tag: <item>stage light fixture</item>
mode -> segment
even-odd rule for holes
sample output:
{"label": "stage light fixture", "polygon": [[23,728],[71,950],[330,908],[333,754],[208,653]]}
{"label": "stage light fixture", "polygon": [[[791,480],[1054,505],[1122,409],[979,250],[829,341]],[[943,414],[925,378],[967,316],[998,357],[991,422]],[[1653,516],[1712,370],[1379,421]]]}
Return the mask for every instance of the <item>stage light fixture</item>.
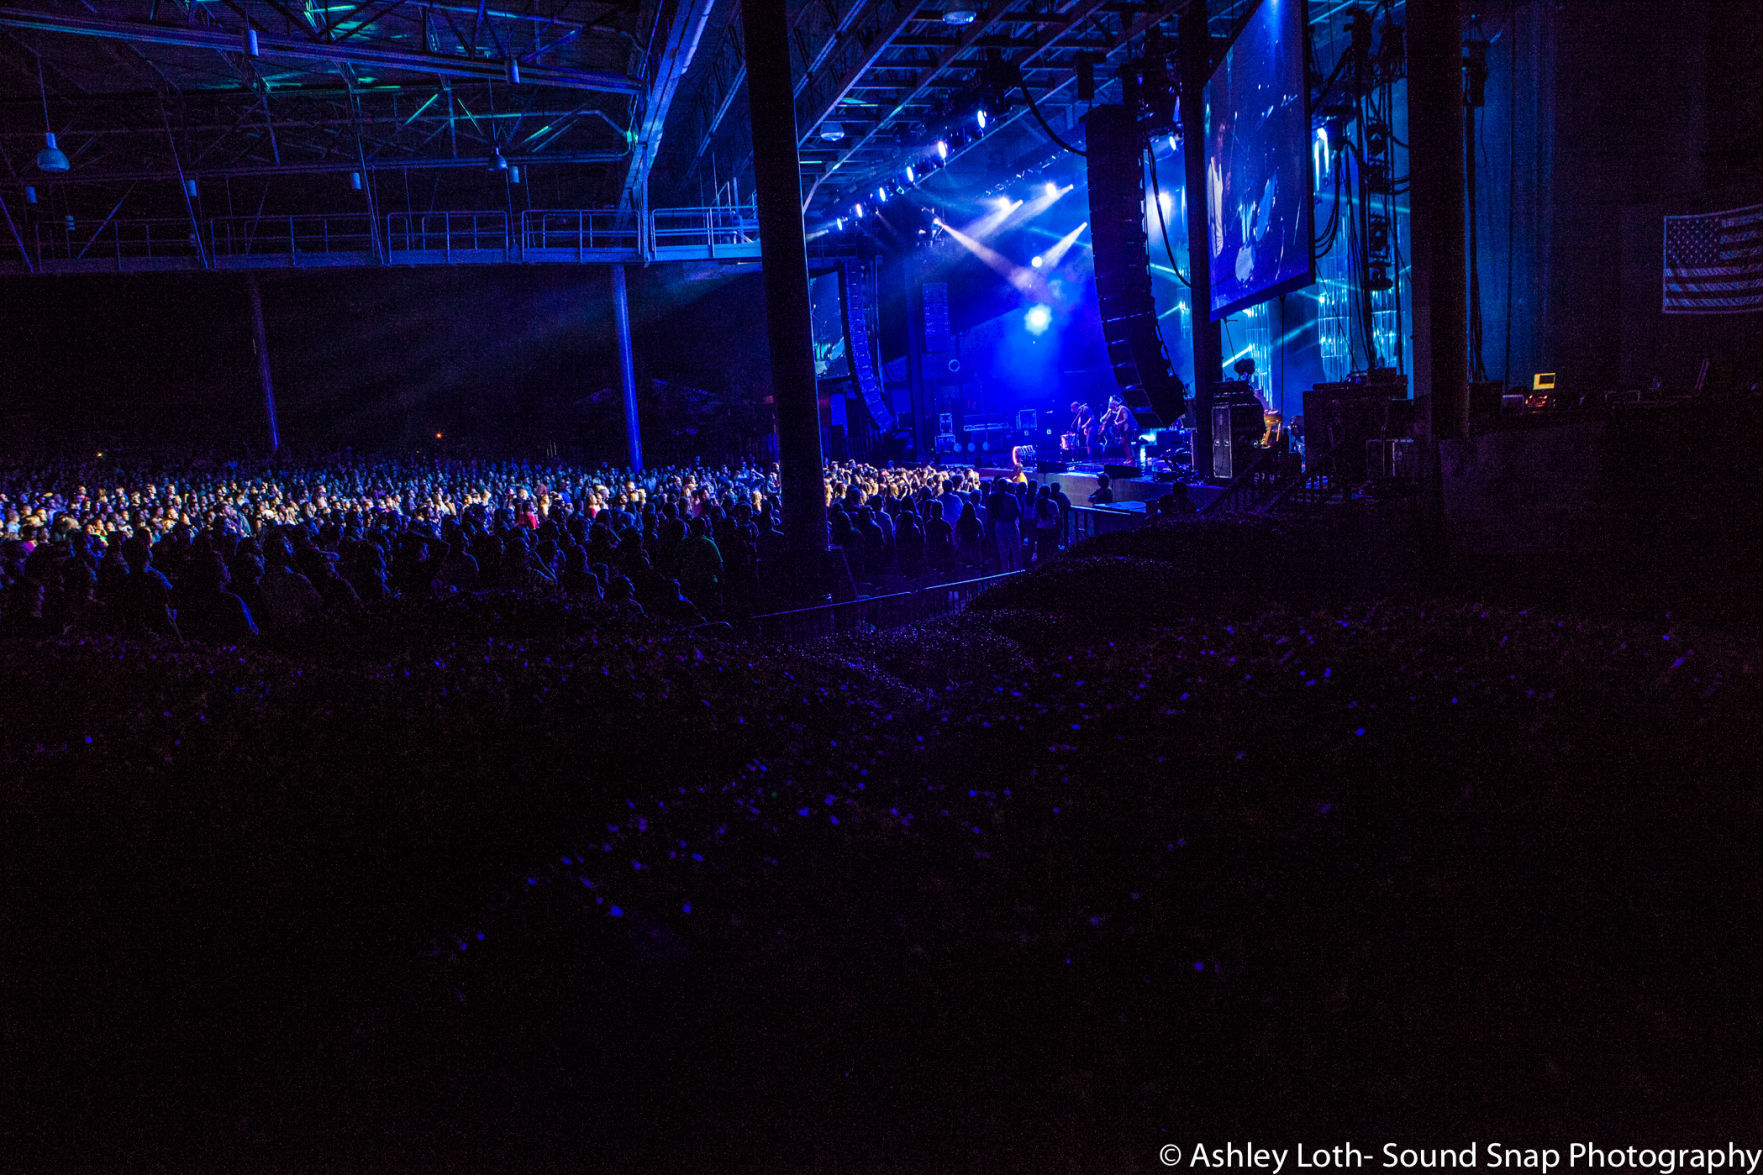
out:
{"label": "stage light fixture", "polygon": [[361,172],[357,171],[351,173],[350,179],[352,191],[361,191],[363,187]]}
{"label": "stage light fixture", "polygon": [[521,171],[519,167],[515,166],[510,168],[509,175],[510,182],[513,184],[521,184]]}
{"label": "stage light fixture", "polygon": [[916,182],[915,172],[913,167],[909,165],[905,169],[905,179],[908,184],[912,184]]}
{"label": "stage light fixture", "polygon": [[1052,199],[1056,198],[1062,193],[1058,183],[1049,181],[1045,186],[1045,193],[1048,199]]}
{"label": "stage light fixture", "polygon": [[198,188],[197,179],[190,178],[185,181],[185,189],[188,196],[193,199],[198,197]]}
{"label": "stage light fixture", "polygon": [[255,58],[260,56],[259,34],[255,28],[246,27],[244,37],[244,50],[247,56]]}
{"label": "stage light fixture", "polygon": [[521,77],[519,63],[519,59],[515,57],[508,57],[507,62],[507,79],[509,84],[517,86],[521,84]]}
{"label": "stage light fixture", "polygon": [[67,155],[58,147],[55,133],[50,132],[45,134],[46,147],[36,156],[36,163],[39,169],[48,173],[64,173],[70,170],[71,165]]}
{"label": "stage light fixture", "polygon": [[846,135],[841,123],[828,121],[822,124],[820,128],[819,135],[822,141],[835,143],[843,141]]}
{"label": "stage light fixture", "polygon": [[972,24],[977,18],[977,10],[967,6],[958,4],[943,10],[942,19],[945,24],[958,27]]}
{"label": "stage light fixture", "polygon": [[27,205],[35,205],[39,202],[36,187],[28,185],[24,188],[25,201]]}
{"label": "stage light fixture", "polygon": [[945,141],[939,140],[936,145],[937,152],[940,159],[946,161],[949,153],[949,144]]}
{"label": "stage light fixture", "polygon": [[59,149],[50,119],[45,87],[43,81],[40,55],[37,62],[40,94],[42,100],[45,123],[45,148],[36,156],[36,163],[39,169],[48,173],[66,173],[71,165],[66,153]]}
{"label": "stage light fixture", "polygon": [[1039,269],[1043,267],[1044,261],[1043,257],[1039,255],[1035,255],[1031,260],[1032,267]]}
{"label": "stage light fixture", "polygon": [[988,116],[987,112],[983,107],[976,111],[975,119],[979,130],[983,132],[987,128]]}
{"label": "stage light fixture", "polygon": [[1052,315],[1051,308],[1044,304],[1035,304],[1025,314],[1025,327],[1032,335],[1039,336],[1045,333],[1051,327]]}
{"label": "stage light fixture", "polygon": [[508,162],[502,153],[499,146],[493,148],[493,153],[488,165],[490,171],[506,171],[509,166]]}
{"label": "stage light fixture", "polygon": [[864,209],[861,203],[854,204],[854,214],[856,218],[860,220],[864,217]]}
{"label": "stage light fixture", "polygon": [[885,203],[889,197],[887,187],[883,186],[878,189],[878,203]]}

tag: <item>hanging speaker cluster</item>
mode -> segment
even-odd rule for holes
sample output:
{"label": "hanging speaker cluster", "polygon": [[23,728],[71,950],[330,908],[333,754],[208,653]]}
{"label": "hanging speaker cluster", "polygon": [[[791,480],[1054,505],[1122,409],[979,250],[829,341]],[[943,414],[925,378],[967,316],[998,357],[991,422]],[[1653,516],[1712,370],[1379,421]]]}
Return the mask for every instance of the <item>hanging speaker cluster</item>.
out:
{"label": "hanging speaker cluster", "polygon": [[847,263],[845,267],[845,299],[849,334],[848,351],[856,384],[878,430],[885,433],[893,428],[894,418],[886,403],[882,383],[874,366],[869,309],[871,304],[873,276],[868,266],[861,263]]}
{"label": "hanging speaker cluster", "polygon": [[1185,384],[1174,372],[1162,339],[1153,294],[1142,180],[1143,140],[1132,111],[1122,105],[1096,106],[1085,119],[1091,239],[1099,309],[1110,362],[1123,399],[1142,429],[1171,427],[1186,410]]}

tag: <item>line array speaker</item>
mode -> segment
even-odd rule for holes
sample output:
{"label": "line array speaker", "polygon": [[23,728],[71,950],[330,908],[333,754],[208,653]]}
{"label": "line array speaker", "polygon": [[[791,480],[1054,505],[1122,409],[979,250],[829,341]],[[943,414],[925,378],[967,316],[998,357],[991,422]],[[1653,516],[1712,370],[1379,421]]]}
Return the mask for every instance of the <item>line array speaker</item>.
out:
{"label": "line array speaker", "polygon": [[1142,178],[1143,141],[1130,110],[1117,104],[1095,107],[1085,119],[1091,238],[1100,316],[1109,357],[1122,397],[1142,430],[1173,426],[1186,410],[1185,385],[1175,373],[1162,340],[1153,296]]}
{"label": "line array speaker", "polygon": [[850,361],[857,386],[878,431],[885,432],[893,428],[894,418],[886,403],[874,361],[870,328],[870,313],[872,272],[867,265],[859,263],[846,265],[845,286]]}

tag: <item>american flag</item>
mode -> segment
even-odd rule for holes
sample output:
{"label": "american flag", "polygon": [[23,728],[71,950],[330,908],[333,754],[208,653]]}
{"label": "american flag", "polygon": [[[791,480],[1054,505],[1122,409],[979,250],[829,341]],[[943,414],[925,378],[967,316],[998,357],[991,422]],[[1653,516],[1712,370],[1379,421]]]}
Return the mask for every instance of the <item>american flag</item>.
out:
{"label": "american flag", "polygon": [[1699,216],[1671,216],[1665,217],[1663,292],[1663,311],[1667,314],[1717,314],[1763,310],[1763,204],[1742,209]]}

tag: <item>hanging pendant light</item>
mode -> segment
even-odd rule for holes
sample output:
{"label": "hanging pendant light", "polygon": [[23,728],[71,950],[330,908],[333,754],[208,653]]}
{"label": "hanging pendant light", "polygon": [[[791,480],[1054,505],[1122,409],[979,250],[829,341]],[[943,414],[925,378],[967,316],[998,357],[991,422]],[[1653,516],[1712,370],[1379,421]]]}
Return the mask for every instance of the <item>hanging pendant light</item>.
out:
{"label": "hanging pendant light", "polygon": [[56,137],[51,128],[46,96],[46,89],[43,82],[40,55],[38,61],[39,84],[45,118],[45,148],[36,156],[36,163],[39,169],[47,173],[57,174],[69,171],[71,165],[68,156],[58,147]]}
{"label": "hanging pendant light", "polygon": [[55,134],[51,132],[45,134],[46,146],[36,157],[36,163],[39,169],[47,173],[64,173],[70,170],[70,162],[66,154],[58,147]]}

